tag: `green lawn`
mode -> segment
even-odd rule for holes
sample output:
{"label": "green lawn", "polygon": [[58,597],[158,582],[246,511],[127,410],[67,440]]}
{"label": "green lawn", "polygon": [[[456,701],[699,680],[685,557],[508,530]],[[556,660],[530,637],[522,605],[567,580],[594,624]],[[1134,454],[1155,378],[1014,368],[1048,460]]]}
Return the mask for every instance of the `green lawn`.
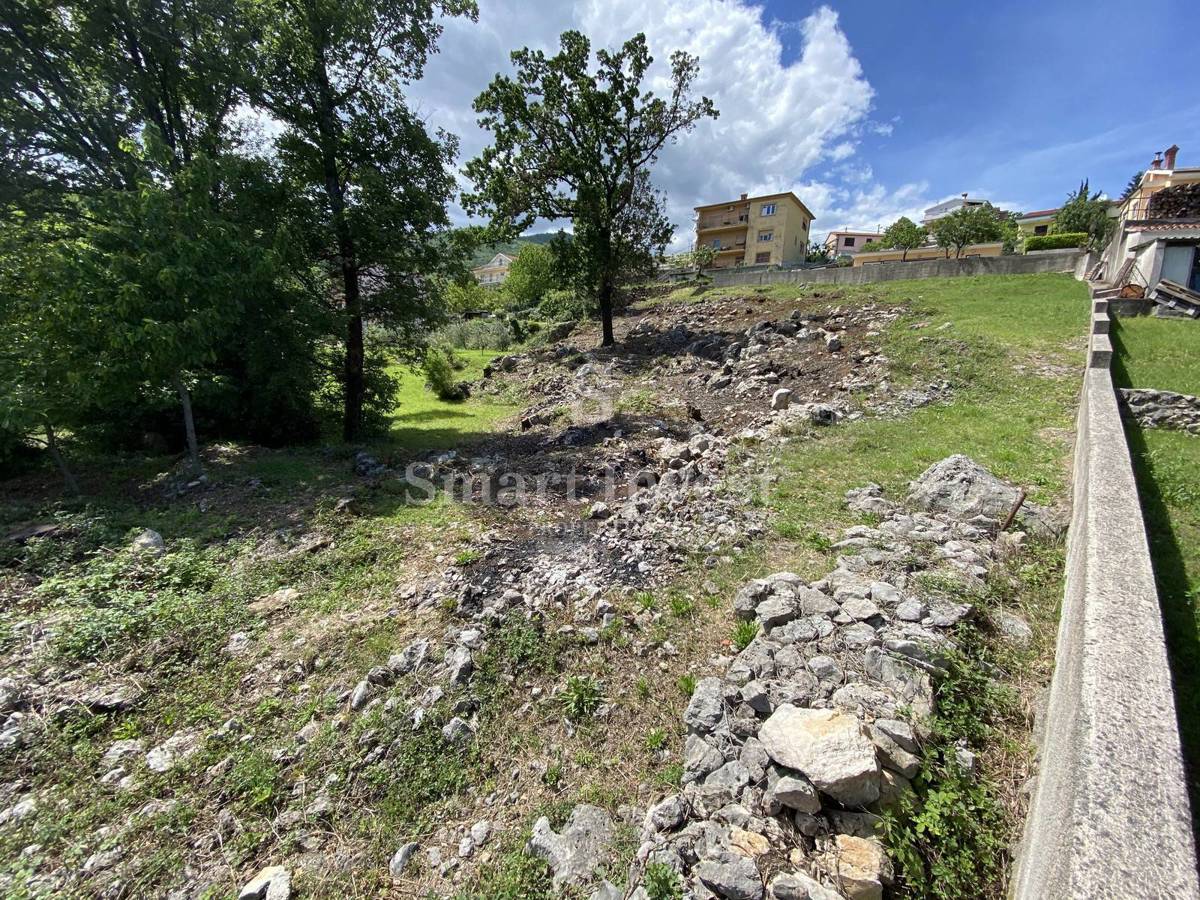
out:
{"label": "green lawn", "polygon": [[[1143,429],[1131,422],[1126,425],[1155,571],[1177,693],[1177,707],[1188,766],[1194,818],[1200,823],[1200,694],[1194,688],[1200,678],[1200,613],[1196,602],[1200,594],[1200,485],[1195,474],[1200,470],[1200,437],[1165,429]],[[1114,379],[1118,387],[1147,387],[1200,395],[1200,331],[1193,321],[1142,317],[1114,321]]]}
{"label": "green lawn", "polygon": [[819,547],[821,540],[808,533],[810,521],[837,527],[851,520],[843,506],[844,491],[873,480],[894,496],[904,493],[908,481],[934,462],[954,453],[966,453],[1001,477],[1035,488],[1032,500],[1051,503],[1065,495],[1069,438],[1078,396],[1088,309],[1086,289],[1067,275],[1038,275],[906,282],[857,288],[852,296],[909,301],[910,313],[886,337],[885,350],[898,366],[900,375],[919,385],[944,378],[954,386],[954,403],[929,405],[899,419],[869,418],[815,433],[813,439],[792,444],[784,459],[785,476],[776,497],[780,533]]}
{"label": "green lawn", "polygon": [[[388,443],[409,449],[425,449],[451,447],[463,442],[485,436],[493,431],[498,421],[516,413],[519,405],[486,398],[455,403],[443,401],[426,388],[423,374],[407,365],[393,364],[387,371],[399,380],[397,401],[388,437]],[[465,367],[458,373],[461,380],[474,381],[480,377],[486,364],[500,354],[493,350],[472,350],[456,349],[453,354]]]}

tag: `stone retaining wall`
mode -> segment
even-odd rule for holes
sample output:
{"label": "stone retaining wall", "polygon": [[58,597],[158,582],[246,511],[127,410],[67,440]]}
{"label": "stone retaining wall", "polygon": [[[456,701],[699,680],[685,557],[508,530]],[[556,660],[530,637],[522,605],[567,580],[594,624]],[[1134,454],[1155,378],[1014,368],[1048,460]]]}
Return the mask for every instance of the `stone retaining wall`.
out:
{"label": "stone retaining wall", "polygon": [[1170,391],[1140,388],[1124,388],[1120,391],[1123,410],[1143,427],[1152,428],[1160,427],[1184,430],[1194,434],[1200,434],[1200,398]]}
{"label": "stone retaining wall", "polygon": [[1076,248],[1017,255],[881,263],[867,266],[840,268],[778,270],[721,269],[708,272],[715,287],[793,283],[855,284],[940,277],[1025,274],[1055,272],[1076,273],[1084,253]]}
{"label": "stone retaining wall", "polygon": [[1015,900],[1051,900],[1055,898],[1200,898],[1192,823],[1159,603],[1132,466],[1109,368],[1112,356],[1106,301],[1096,301],[1088,362],[1078,416],[1074,463],[1073,514],[1068,539],[1067,576],[1048,710],[1041,724],[1040,771],[1028,817],[1013,889]]}

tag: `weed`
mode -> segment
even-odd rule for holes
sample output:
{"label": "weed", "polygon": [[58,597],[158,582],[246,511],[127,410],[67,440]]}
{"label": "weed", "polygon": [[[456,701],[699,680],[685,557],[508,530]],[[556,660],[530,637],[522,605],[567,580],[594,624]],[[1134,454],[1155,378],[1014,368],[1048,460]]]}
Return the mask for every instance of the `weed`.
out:
{"label": "weed", "polygon": [[732,631],[731,638],[734,645],[739,651],[744,649],[757,637],[759,629],[757,622],[753,621],[739,621],[735,625]]}
{"label": "weed", "polygon": [[479,560],[483,556],[479,551],[472,549],[467,549],[458,553],[455,557],[454,564],[460,567],[464,567]]}
{"label": "weed", "polygon": [[482,866],[472,879],[472,886],[456,895],[456,900],[550,900],[557,895],[553,888],[550,869],[547,861],[526,852],[522,841],[505,850],[495,861]]}
{"label": "weed", "polygon": [[832,548],[834,542],[826,535],[812,529],[806,534],[804,539],[806,544],[812,549],[822,553],[829,552]]}
{"label": "weed", "polygon": [[546,770],[543,774],[542,779],[543,783],[548,787],[552,789],[557,789],[562,782],[565,774],[563,765],[559,760],[548,765]]}
{"label": "weed", "polygon": [[683,895],[679,874],[666,863],[652,862],[646,866],[642,885],[649,900],[681,900]]}
{"label": "weed", "polygon": [[569,718],[578,720],[590,716],[599,706],[603,699],[601,686],[597,679],[590,676],[569,676],[561,698],[565,713]]}
{"label": "weed", "polygon": [[647,750],[654,752],[661,750],[667,745],[667,735],[664,729],[660,728],[655,728],[648,732],[646,736],[645,743]]}
{"label": "weed", "polygon": [[695,615],[696,607],[695,601],[692,597],[682,594],[676,594],[671,597],[669,602],[671,611],[674,616],[678,618],[690,618]]}
{"label": "weed", "polygon": [[676,683],[681,693],[686,697],[690,697],[695,691],[697,684],[697,680],[694,674],[687,673],[679,677]]}
{"label": "weed", "polygon": [[635,684],[635,691],[638,698],[644,701],[649,699],[651,695],[651,686],[649,681],[643,676],[639,676]]}
{"label": "weed", "polygon": [[655,609],[657,604],[655,596],[651,592],[645,591],[639,591],[633,596],[634,601],[642,611],[651,611]]}
{"label": "weed", "polygon": [[662,768],[657,776],[660,783],[667,787],[679,787],[682,783],[683,771],[684,773],[683,765],[679,763],[670,763]]}

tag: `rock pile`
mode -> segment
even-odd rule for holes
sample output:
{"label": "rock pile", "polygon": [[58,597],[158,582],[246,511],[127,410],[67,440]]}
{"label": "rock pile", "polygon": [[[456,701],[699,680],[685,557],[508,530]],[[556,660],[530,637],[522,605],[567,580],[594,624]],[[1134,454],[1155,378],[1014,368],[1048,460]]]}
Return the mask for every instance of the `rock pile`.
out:
{"label": "rock pile", "polygon": [[[785,571],[745,584],[734,597],[735,616],[760,624],[758,637],[724,665],[724,674],[700,680],[686,710],[683,788],[645,811],[631,882],[636,883],[650,864],[666,865],[678,873],[688,897],[745,900],[806,898],[878,900],[893,877],[890,862],[874,833],[879,814],[908,790],[919,769],[924,723],[935,707],[934,687],[952,640],[950,629],[973,613],[971,606],[923,589],[922,573],[976,587],[999,557],[1021,543],[1022,533],[999,533],[999,504],[978,501],[980,492],[1015,491],[964,457],[953,457],[930,468],[913,485],[910,503],[932,509],[915,511],[885,498],[875,484],[847,493],[850,508],[878,517],[878,524],[847,528],[835,569],[823,578],[809,583]],[[571,826],[549,843],[543,827],[530,846],[550,861],[557,882],[581,880],[580,861],[593,859],[598,828],[590,828],[587,854],[561,846],[579,829]],[[593,897],[621,896],[605,882]],[[590,808],[580,807],[573,818],[596,819]]]}

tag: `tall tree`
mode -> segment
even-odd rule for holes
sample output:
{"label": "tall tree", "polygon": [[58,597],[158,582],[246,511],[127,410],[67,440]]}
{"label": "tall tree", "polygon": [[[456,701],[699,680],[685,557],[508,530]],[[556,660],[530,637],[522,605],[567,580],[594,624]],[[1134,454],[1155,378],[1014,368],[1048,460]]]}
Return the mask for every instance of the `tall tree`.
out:
{"label": "tall tree", "polygon": [[257,28],[241,0],[9,0],[0,6],[0,182],[5,200],[18,200],[27,208],[36,203],[53,206],[64,196],[106,189],[136,189],[148,157],[140,152],[151,129],[166,154],[148,159],[174,172],[201,152],[214,157],[229,137],[227,122],[244,97],[248,61],[254,49]]}
{"label": "tall tree", "polygon": [[1101,191],[1090,192],[1089,182],[1085,178],[1076,191],[1072,192],[1056,214],[1050,228],[1050,233],[1088,233],[1090,246],[1094,249],[1102,248],[1115,227],[1116,221],[1108,216],[1109,202],[1104,199]]}
{"label": "tall tree", "polygon": [[950,214],[934,221],[930,226],[930,230],[939,246],[947,249],[954,248],[956,258],[961,257],[962,250],[968,245],[1003,239],[1003,231],[995,209],[991,204],[985,203],[978,206],[962,207]]}
{"label": "tall tree", "polygon": [[298,206],[314,251],[338,270],[345,323],[343,436],[349,442],[361,437],[367,392],[363,318],[370,315],[400,328],[411,327],[432,309],[437,296],[430,275],[444,265],[444,241],[437,240],[449,223],[445,206],[455,187],[450,168],[457,148],[452,135],[431,135],[405,102],[402,87],[420,76],[442,30],[440,16],[477,16],[473,0],[264,0],[265,51],[259,61],[254,98],[285,126],[279,141],[281,159],[298,188]]}
{"label": "tall tree", "polygon": [[498,75],[474,103],[480,125],[493,133],[494,143],[464,169],[475,185],[475,192],[462,198],[467,210],[490,217],[495,228],[517,234],[540,218],[573,220],[574,235],[568,250],[561,242],[558,249],[568,252],[578,276],[597,299],[601,313],[604,345],[614,344],[612,320],[614,287],[624,271],[644,269],[656,254],[660,256],[672,230],[663,212],[662,196],[652,189],[648,172],[664,146],[703,118],[718,116],[710,99],[691,100],[690,92],[699,70],[698,60],[681,50],[671,54],[669,98],[659,97],[641,85],[652,62],[643,33],[632,37],[618,51],[597,50],[593,69],[591,47],[585,35],[571,30],[560,36],[560,52],[552,56],[526,48],[512,53],[516,77]]}
{"label": "tall tree", "polygon": [[880,243],[885,247],[902,250],[902,261],[906,260],[908,251],[920,247],[925,243],[928,233],[925,228],[919,226],[907,217],[901,217],[884,231]]}

